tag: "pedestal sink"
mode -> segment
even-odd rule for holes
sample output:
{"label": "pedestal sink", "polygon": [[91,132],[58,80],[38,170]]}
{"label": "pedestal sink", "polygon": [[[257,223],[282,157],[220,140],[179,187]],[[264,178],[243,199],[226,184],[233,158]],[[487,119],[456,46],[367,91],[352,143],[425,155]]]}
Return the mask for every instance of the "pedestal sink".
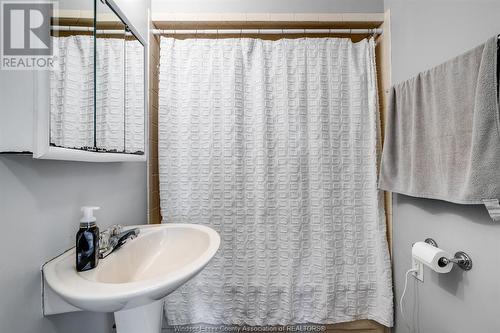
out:
{"label": "pedestal sink", "polygon": [[96,269],[78,273],[75,268],[75,252],[73,248],[43,266],[43,274],[46,284],[67,303],[81,310],[100,312],[114,312],[115,320],[118,333],[159,333],[161,329],[162,308],[163,298],[201,271],[216,253],[220,243],[220,236],[209,227],[189,224],[164,224],[155,226],[131,226],[140,228],[139,237],[129,241],[121,248],[99,262]]}

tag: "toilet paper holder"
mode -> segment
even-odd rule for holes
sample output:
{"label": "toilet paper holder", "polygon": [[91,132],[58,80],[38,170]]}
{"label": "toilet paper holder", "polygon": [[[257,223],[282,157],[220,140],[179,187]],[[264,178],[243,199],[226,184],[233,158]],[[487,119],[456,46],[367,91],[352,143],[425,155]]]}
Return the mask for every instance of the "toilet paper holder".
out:
{"label": "toilet paper holder", "polygon": [[[438,264],[440,267],[444,267],[450,263],[450,262],[455,264],[462,269],[462,270],[467,271],[471,270],[473,265],[471,257],[466,253],[462,251],[457,251],[459,252],[456,252],[453,258],[447,258],[443,257],[439,259]],[[426,243],[435,247],[438,247],[437,242],[431,238],[424,239]]]}

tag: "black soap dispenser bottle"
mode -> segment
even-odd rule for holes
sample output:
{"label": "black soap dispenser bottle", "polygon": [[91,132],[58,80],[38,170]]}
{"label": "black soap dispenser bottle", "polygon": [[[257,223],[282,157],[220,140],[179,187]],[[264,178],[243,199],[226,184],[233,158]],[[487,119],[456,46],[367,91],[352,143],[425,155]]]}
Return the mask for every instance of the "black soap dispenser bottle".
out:
{"label": "black soap dispenser bottle", "polygon": [[99,230],[96,223],[96,219],[93,215],[93,211],[99,209],[99,207],[85,206],[81,208],[83,215],[80,221],[80,226],[76,236],[76,270],[80,272],[89,270],[94,268],[97,266],[99,258]]}

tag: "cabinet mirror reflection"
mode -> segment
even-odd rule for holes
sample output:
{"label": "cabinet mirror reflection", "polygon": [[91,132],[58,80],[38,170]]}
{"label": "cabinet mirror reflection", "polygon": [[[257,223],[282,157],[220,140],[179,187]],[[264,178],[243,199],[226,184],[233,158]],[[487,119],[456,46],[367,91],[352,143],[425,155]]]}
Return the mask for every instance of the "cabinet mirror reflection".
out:
{"label": "cabinet mirror reflection", "polygon": [[[97,1],[91,3],[92,17],[83,17],[86,10],[64,10],[64,1],[60,2],[59,9],[53,19],[52,35],[56,62],[50,74],[50,145],[60,147],[101,152],[126,153],[143,155],[145,150],[145,107],[144,46],[106,2]],[[77,13],[73,18],[71,14]]]}
{"label": "cabinet mirror reflection", "polygon": [[54,66],[50,73],[50,128],[49,137],[51,146],[79,149],[92,149],[94,145],[94,40],[93,31],[94,19],[93,2],[82,1],[81,12],[71,10],[71,1],[61,0],[53,17],[51,30],[54,60]]}
{"label": "cabinet mirror reflection", "polygon": [[144,152],[145,148],[145,93],[144,84],[145,80],[144,73],[145,64],[144,53],[144,46],[131,31],[127,27],[125,39],[125,152],[130,153],[137,153]]}
{"label": "cabinet mirror reflection", "polygon": [[96,95],[95,104],[96,102],[96,149],[111,152],[125,152],[125,124],[124,120],[125,110],[125,86],[124,82],[125,74],[125,25],[115,13],[104,3],[96,1],[96,23],[95,28],[96,62],[95,73]]}

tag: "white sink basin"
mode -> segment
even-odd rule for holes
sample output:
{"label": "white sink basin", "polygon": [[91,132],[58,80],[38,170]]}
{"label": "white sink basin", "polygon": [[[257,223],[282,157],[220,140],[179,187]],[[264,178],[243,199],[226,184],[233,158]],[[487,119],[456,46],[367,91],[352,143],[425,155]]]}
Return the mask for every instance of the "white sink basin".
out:
{"label": "white sink basin", "polygon": [[[220,236],[212,229],[204,226],[188,224],[164,224],[152,226],[131,226],[141,228],[137,238],[128,241],[124,246],[100,261],[95,269],[84,272],[77,272],[75,266],[75,249],[71,250],[44,265],[43,272],[46,282],[54,292],[71,305],[86,311],[103,312],[114,312],[118,332],[159,332],[161,324],[161,315],[162,299],[202,270],[215,254],[220,244]],[[145,326],[151,325],[149,330]]]}

